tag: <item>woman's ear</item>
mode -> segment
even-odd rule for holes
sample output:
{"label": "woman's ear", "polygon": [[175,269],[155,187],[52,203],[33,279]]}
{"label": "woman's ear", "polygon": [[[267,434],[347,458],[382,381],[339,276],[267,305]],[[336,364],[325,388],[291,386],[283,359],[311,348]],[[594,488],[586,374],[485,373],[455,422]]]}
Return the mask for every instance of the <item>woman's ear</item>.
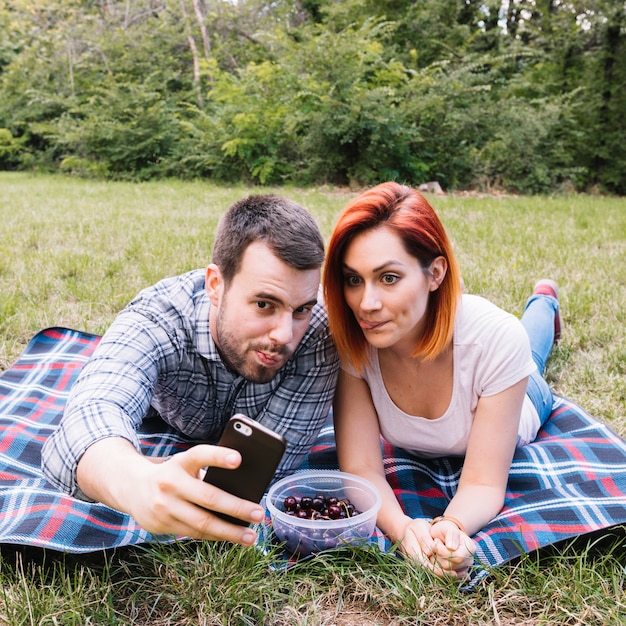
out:
{"label": "woman's ear", "polygon": [[442,255],[434,259],[429,267],[431,280],[430,287],[430,291],[436,291],[443,281],[446,275],[448,266],[447,261]]}
{"label": "woman's ear", "polygon": [[214,264],[210,264],[207,268],[206,273],[205,286],[207,293],[212,305],[218,306],[222,297],[224,289],[224,281],[220,270],[218,266]]}

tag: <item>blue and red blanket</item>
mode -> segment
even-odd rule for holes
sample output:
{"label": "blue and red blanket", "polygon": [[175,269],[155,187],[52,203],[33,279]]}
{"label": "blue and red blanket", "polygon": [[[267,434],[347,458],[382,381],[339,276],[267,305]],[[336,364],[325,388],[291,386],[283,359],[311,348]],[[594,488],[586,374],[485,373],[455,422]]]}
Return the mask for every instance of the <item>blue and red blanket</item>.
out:
{"label": "blue and red blanket", "polygon": [[[84,553],[155,541],[168,541],[172,538],[150,536],[129,517],[100,504],[87,503],[63,495],[45,481],[40,470],[40,452],[44,441],[56,426],[62,414],[71,385],[99,341],[99,336],[63,328],[49,328],[37,333],[15,364],[0,376],[0,543],[40,547],[73,553]],[[569,400],[557,397],[551,417],[535,442],[517,451],[512,466],[505,505],[499,515],[477,535],[477,558],[486,565],[500,565],[530,551],[626,523],[626,442]],[[419,459],[381,442],[385,447],[387,477],[408,515],[431,517],[441,513],[456,489],[462,464],[462,458]],[[192,443],[160,422],[144,422],[141,433],[143,449],[147,455],[165,456],[187,448]],[[307,467],[337,468],[332,424],[322,431],[308,459]],[[376,539],[378,545],[385,545],[380,535]]]}

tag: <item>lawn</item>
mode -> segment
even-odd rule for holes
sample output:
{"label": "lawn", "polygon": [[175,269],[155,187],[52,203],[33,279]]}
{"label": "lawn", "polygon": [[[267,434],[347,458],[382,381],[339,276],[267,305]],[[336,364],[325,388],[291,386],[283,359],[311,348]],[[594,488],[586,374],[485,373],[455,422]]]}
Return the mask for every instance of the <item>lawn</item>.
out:
{"label": "lawn", "polygon": [[[406,561],[365,549],[328,554],[280,573],[271,569],[273,559],[252,548],[218,544],[190,543],[79,559],[6,550],[0,564],[0,624],[236,624],[353,626],[359,624],[623,624],[626,620],[626,542],[615,536],[601,542],[579,542],[548,554],[528,556],[515,564],[497,569],[474,594],[461,593],[456,584],[436,579]],[[117,313],[140,289],[168,276],[209,263],[213,232],[219,216],[229,204],[249,193],[274,191],[300,202],[312,212],[327,237],[337,214],[354,192],[345,189],[255,188],[217,186],[207,182],[116,183],[0,172],[0,370],[6,369],[19,355],[30,338],[44,326],[60,325],[101,334]],[[559,282],[564,331],[548,365],[548,378],[556,392],[569,397],[626,438],[626,199],[590,196],[531,197],[448,195],[430,197],[454,242],[467,290],[484,296],[519,316],[537,278],[550,277]]]}

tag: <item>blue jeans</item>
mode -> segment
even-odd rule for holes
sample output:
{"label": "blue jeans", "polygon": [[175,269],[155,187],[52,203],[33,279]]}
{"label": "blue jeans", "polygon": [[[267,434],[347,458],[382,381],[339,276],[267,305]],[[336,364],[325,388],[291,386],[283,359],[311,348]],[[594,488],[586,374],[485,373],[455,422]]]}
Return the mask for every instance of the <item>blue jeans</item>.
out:
{"label": "blue jeans", "polygon": [[528,382],[527,393],[537,411],[542,425],[547,420],[551,412],[553,401],[553,395],[549,386],[543,377],[547,361],[554,343],[554,321],[559,305],[556,299],[547,295],[533,294],[527,302],[521,321],[529,336],[533,358],[537,366],[537,370],[529,378]]}

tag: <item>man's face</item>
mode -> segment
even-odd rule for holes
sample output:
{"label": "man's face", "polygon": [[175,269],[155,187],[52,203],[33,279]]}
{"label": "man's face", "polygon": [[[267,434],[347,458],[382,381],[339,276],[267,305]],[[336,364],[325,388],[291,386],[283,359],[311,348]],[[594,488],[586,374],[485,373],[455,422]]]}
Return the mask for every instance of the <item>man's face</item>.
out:
{"label": "man's face", "polygon": [[317,300],[320,277],[320,270],[296,270],[278,259],[266,244],[254,241],[245,251],[240,269],[227,288],[217,266],[211,265],[207,270],[207,291],[214,308],[210,320],[211,334],[226,365],[248,380],[259,383],[269,382],[294,352],[308,328],[312,309]]}

